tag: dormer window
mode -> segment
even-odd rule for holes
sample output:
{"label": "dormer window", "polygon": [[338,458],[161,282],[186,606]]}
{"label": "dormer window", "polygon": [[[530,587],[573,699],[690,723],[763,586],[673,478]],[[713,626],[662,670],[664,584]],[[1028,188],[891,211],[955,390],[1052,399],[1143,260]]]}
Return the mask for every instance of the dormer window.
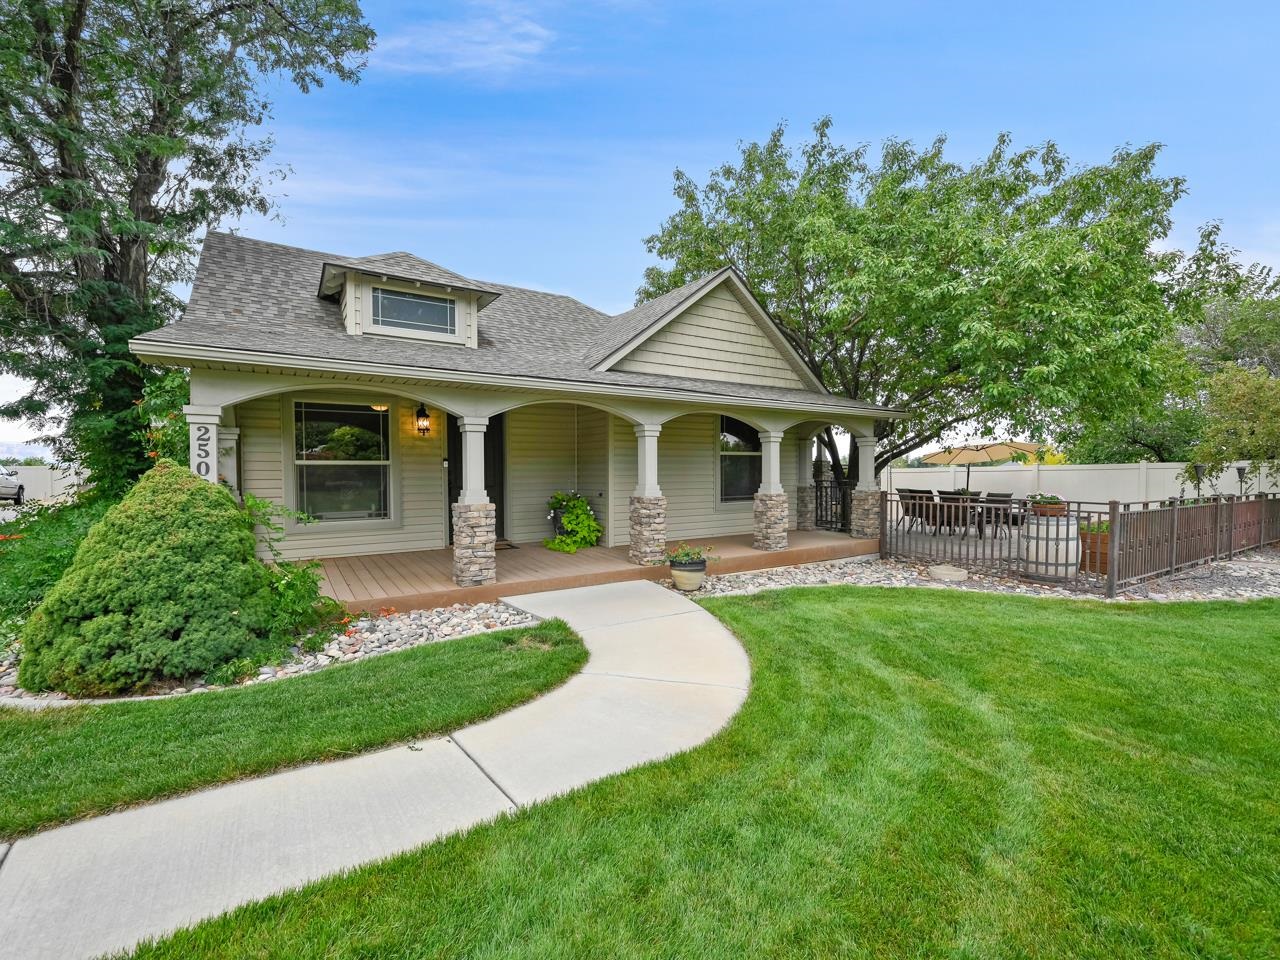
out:
{"label": "dormer window", "polygon": [[423,295],[388,289],[375,286],[372,290],[372,326],[385,328],[448,336],[453,336],[457,334],[456,313],[455,299]]}

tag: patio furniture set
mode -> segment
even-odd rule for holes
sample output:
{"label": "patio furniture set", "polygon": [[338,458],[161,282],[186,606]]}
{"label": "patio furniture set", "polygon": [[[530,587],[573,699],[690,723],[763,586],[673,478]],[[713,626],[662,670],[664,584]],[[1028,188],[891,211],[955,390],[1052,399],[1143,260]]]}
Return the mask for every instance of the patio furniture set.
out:
{"label": "patio furniture set", "polygon": [[895,526],[907,522],[907,534],[917,527],[937,537],[944,529],[950,537],[958,532],[963,539],[973,528],[980,539],[984,538],[987,527],[993,528],[994,536],[1011,536],[1012,528],[1021,525],[1023,512],[1013,503],[1013,493],[988,493],[960,490],[934,492],[928,489],[898,488],[902,509]]}

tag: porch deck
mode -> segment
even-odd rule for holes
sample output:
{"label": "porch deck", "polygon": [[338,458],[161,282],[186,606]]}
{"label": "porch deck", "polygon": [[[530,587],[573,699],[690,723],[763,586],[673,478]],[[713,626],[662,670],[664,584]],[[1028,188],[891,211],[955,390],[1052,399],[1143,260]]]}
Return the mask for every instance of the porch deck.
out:
{"label": "porch deck", "polygon": [[[452,582],[452,549],[442,549],[323,559],[324,591],[354,612],[390,607],[407,610],[495,600],[501,596],[639,579],[660,580],[668,574],[666,566],[640,567],[627,561],[627,546],[589,548],[571,556],[548,550],[539,543],[523,543],[497,552],[497,583],[474,587],[459,587]],[[752,549],[751,534],[708,538],[691,538],[690,542],[711,545],[716,552],[708,570],[712,574],[731,573],[878,553],[879,543],[874,539],[853,539],[846,535],[823,531],[791,531],[787,550],[768,552]]]}

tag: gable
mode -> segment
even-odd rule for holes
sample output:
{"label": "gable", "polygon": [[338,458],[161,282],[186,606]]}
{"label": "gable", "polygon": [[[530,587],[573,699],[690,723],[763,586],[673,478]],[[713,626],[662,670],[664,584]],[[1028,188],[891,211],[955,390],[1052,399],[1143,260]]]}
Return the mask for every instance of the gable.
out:
{"label": "gable", "polygon": [[661,374],[727,382],[748,383],[796,389],[812,389],[812,384],[801,376],[795,365],[797,361],[785,354],[739,300],[728,283],[721,283],[703,295],[611,366],[612,369],[641,373]]}

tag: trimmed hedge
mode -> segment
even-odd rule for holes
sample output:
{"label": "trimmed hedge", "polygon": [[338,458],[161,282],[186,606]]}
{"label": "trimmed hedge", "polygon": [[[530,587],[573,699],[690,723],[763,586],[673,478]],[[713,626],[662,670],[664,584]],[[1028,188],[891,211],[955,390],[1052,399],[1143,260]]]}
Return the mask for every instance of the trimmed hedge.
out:
{"label": "trimmed hedge", "polygon": [[24,626],[19,683],[29,690],[59,689],[80,697],[135,692],[160,679],[180,679],[204,673],[231,660],[254,654],[267,641],[272,603],[269,569],[256,558],[252,523],[225,489],[194,476],[190,471],[170,461],[161,461],[89,531],[64,576],[48,593]]}

